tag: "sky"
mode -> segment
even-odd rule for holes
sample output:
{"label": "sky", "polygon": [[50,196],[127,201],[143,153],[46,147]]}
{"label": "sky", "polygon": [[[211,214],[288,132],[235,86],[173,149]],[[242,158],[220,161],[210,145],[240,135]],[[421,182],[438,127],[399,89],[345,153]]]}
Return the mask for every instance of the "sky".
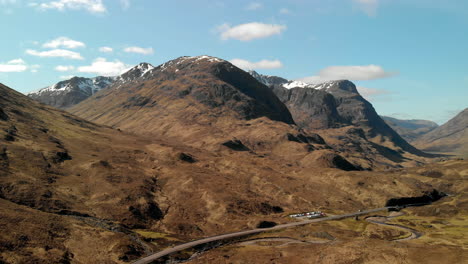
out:
{"label": "sky", "polygon": [[18,91],[25,93],[45,87],[73,76],[93,77],[100,75],[110,76],[116,75],[141,62],[148,62],[156,66],[181,56],[209,55],[225,59],[244,69],[253,69],[260,73],[313,83],[337,79],[349,79],[356,84],[361,94],[373,104],[379,114],[404,119],[426,119],[442,124],[468,106],[468,0],[222,0],[0,0],[0,82]]}

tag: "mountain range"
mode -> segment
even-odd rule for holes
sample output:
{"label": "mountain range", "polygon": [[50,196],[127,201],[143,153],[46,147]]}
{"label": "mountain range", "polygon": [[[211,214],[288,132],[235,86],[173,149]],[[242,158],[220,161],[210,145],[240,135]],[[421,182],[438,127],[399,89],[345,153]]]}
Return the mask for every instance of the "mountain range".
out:
{"label": "mountain range", "polygon": [[[433,207],[416,211],[416,215],[435,216],[447,222],[464,217],[462,209],[467,201],[458,193],[466,193],[466,182],[462,176],[466,162],[452,161],[430,165],[423,164],[432,160],[395,135],[391,128],[382,124],[371,105],[358,94],[353,83],[346,81],[331,82],[310,88],[269,75],[269,86],[225,60],[207,56],[177,58],[156,67],[140,64],[119,76],[106,86],[95,90],[83,101],[68,104],[65,111],[38,102],[0,83],[0,227],[0,263],[128,263],[156,251],[202,237],[254,228],[263,222],[287,223],[295,220],[286,215],[307,210],[320,210],[336,214],[381,207],[391,198],[419,196],[434,189],[455,195],[438,211]],[[358,246],[362,256],[372,254],[376,246],[393,256],[398,252],[406,256],[420,255],[422,251],[436,250],[452,255],[461,255],[459,246],[431,244],[405,246],[404,253],[395,249],[396,242],[375,238],[381,236],[396,238],[404,234],[366,228],[362,233],[346,225],[357,226],[353,220],[317,227],[320,231],[296,228],[304,237],[315,236],[334,242],[325,245],[341,259]],[[71,103],[76,80],[62,86],[67,93],[50,95]],[[317,116],[320,122],[307,125],[308,115]],[[414,169],[401,166],[420,165]],[[302,92],[304,101],[298,100]]]}
{"label": "mountain range", "polygon": [[[53,102],[63,101],[72,102],[61,107],[88,120],[138,133],[179,136],[188,140],[190,133],[180,133],[180,128],[185,128],[189,131],[197,127],[197,134],[211,134],[214,126],[226,137],[228,128],[222,126],[219,118],[233,117],[248,120],[262,116],[290,124],[296,124],[299,129],[307,130],[311,134],[320,134],[332,148],[342,153],[357,166],[368,169],[381,166],[396,166],[403,162],[420,162],[431,156],[420,151],[409,144],[380,118],[370,103],[361,96],[352,82],[346,81],[334,81],[316,85],[311,85],[274,76],[268,76],[252,71],[248,74],[226,61],[208,56],[182,57],[165,63],[157,67],[144,63],[140,64],[117,77],[95,77],[109,79],[108,85],[90,89],[94,91],[103,90],[103,94],[94,96],[90,93],[80,97],[74,95],[83,86],[72,79],[67,81],[67,89],[62,93],[46,93],[54,87],[62,87],[58,84],[28,95],[34,99],[43,94],[40,101],[56,106]],[[114,89],[118,87],[129,87],[129,89]],[[94,98],[90,101],[86,100],[85,96]],[[90,83],[90,79],[82,81]],[[205,81],[205,85],[198,84]],[[200,144],[198,140],[195,145]]]}

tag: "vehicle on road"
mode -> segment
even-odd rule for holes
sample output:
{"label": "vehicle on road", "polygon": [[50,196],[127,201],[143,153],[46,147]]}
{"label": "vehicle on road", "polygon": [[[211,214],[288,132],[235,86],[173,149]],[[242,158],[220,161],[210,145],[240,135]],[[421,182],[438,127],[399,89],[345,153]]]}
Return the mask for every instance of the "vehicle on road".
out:
{"label": "vehicle on road", "polygon": [[289,217],[294,218],[303,218],[301,217],[308,218],[316,218],[325,217],[326,215],[326,214],[320,211],[313,211],[311,212],[306,212],[302,213],[294,214],[289,215]]}

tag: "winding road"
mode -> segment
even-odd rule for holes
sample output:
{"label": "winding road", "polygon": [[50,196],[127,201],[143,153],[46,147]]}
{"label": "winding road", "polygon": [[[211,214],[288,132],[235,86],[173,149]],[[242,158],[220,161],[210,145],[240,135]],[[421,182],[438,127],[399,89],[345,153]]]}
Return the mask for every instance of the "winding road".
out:
{"label": "winding road", "polygon": [[296,222],[279,225],[269,228],[259,228],[231,233],[214,236],[201,239],[189,242],[170,248],[164,250],[148,256],[137,261],[133,262],[133,264],[147,264],[158,259],[174,253],[201,245],[214,242],[223,240],[266,232],[274,230],[282,229],[299,226],[306,225],[312,223],[327,221],[336,220],[353,217],[386,210],[396,207],[383,207],[381,208],[371,209],[353,213],[333,216],[301,221],[302,222]]}
{"label": "winding road", "polygon": [[366,218],[366,221],[376,224],[381,225],[387,226],[395,228],[409,232],[411,235],[407,237],[393,240],[394,241],[404,241],[409,240],[416,239],[422,236],[424,234],[414,229],[404,226],[396,224],[392,224],[386,223],[388,220],[399,216],[404,215],[404,213],[401,213],[393,216],[372,217]]}

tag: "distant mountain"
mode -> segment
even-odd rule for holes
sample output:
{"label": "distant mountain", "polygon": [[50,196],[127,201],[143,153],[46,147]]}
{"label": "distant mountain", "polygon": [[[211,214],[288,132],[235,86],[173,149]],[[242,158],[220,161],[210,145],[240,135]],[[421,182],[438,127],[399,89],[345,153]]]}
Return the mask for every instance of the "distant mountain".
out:
{"label": "distant mountain", "polygon": [[146,63],[142,63],[125,72],[121,76],[109,77],[99,76],[94,78],[74,77],[68,80],[65,80],[58,83],[27,94],[31,98],[48,105],[58,108],[65,109],[73,106],[93,95],[100,90],[105,88],[112,84],[122,84],[133,80],[142,76],[149,71],[154,68],[151,64]]}
{"label": "distant mountain", "polygon": [[382,119],[377,113],[371,104],[361,96],[352,82],[345,80],[338,80],[315,84],[310,84],[298,81],[289,81],[285,83],[277,85],[270,85],[270,87],[291,112],[294,120],[301,127],[307,129],[336,129],[351,126],[358,128],[358,130],[350,130],[344,134],[357,133],[355,139],[347,139],[346,145],[350,145],[350,142],[360,141],[359,145],[366,144],[366,140],[379,145],[375,146],[379,152],[383,153],[394,160],[399,160],[402,153],[407,152],[419,156],[427,156],[426,154],[409,144]]}
{"label": "distant mountain", "polygon": [[417,139],[414,143],[419,148],[429,152],[453,154],[468,157],[468,108],[465,109],[449,121]]}
{"label": "distant mountain", "polygon": [[434,122],[426,120],[403,120],[390,117],[386,116],[381,116],[387,124],[406,140],[409,142],[413,142],[423,135],[433,130],[438,127],[438,124]]}

